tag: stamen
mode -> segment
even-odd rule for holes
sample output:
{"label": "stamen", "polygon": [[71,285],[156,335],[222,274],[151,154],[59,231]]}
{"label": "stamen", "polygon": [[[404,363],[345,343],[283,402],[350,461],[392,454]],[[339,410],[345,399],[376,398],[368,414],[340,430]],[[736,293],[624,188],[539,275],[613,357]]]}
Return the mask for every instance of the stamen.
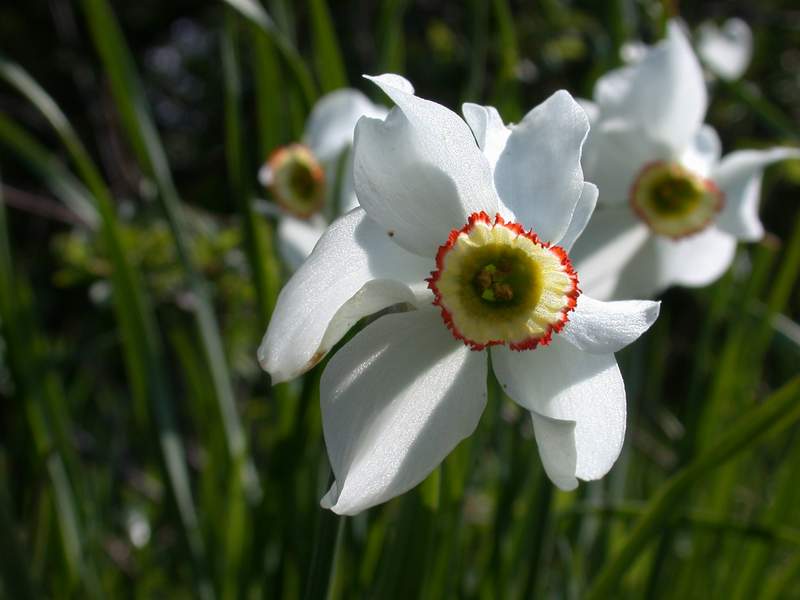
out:
{"label": "stamen", "polygon": [[526,231],[517,223],[506,223],[499,214],[492,220],[483,212],[472,214],[464,228],[452,231],[437,255],[437,269],[427,281],[435,296],[434,304],[440,307],[443,319],[455,337],[477,351],[491,345],[505,344],[516,350],[530,349],[549,343],[553,333],[561,330],[567,320],[567,314],[574,308],[578,294],[577,277],[563,249],[541,242],[533,231]]}
{"label": "stamen", "polygon": [[712,181],[703,178],[679,164],[660,161],[646,165],[639,174],[631,189],[630,200],[632,207],[636,213],[655,233],[676,239],[696,233],[708,226],[724,204],[724,196]]}
{"label": "stamen", "polygon": [[261,178],[277,202],[288,211],[301,218],[308,218],[320,209],[324,201],[325,191],[325,182],[324,171],[308,147],[300,144],[292,144],[276,150],[268,159],[262,172],[270,176]]}

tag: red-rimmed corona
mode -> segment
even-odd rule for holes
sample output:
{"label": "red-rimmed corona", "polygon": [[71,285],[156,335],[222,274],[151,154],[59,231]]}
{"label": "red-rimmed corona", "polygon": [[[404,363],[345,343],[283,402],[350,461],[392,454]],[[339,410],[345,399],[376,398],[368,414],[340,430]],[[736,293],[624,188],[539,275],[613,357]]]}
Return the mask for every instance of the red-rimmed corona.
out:
{"label": "red-rimmed corona", "polygon": [[270,155],[259,173],[259,180],[271,193],[277,203],[290,213],[300,218],[308,218],[320,210],[325,200],[325,171],[311,150],[303,144],[295,143],[277,149]]}
{"label": "red-rimmed corona", "polygon": [[676,239],[686,237],[701,231],[712,223],[716,215],[724,207],[724,195],[712,180],[701,177],[678,163],[662,161],[655,161],[643,166],[631,187],[630,202],[635,213],[657,234]]}
{"label": "red-rimmed corona", "polygon": [[454,336],[474,350],[481,350],[489,346],[506,344],[513,350],[529,350],[549,343],[553,334],[562,330],[576,304],[580,293],[577,276],[566,253],[562,248],[542,242],[532,230],[526,230],[519,224],[506,222],[498,213],[493,220],[485,211],[471,214],[465,227],[451,231],[445,244],[440,246],[436,258],[436,269],[427,282],[434,295],[434,304],[440,308],[443,320]]}

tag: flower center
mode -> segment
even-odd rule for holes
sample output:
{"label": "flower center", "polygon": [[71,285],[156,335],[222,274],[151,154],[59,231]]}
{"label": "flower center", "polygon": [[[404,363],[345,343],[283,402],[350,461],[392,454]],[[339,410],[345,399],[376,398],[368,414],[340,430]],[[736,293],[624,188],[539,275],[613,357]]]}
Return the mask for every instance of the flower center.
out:
{"label": "flower center", "polygon": [[630,200],[632,207],[638,216],[657,234],[677,239],[696,233],[707,227],[724,205],[724,196],[712,181],[704,178],[676,163],[659,161],[648,164],[642,169],[631,187]]}
{"label": "flower center", "polygon": [[540,241],[533,231],[526,231],[517,223],[506,223],[499,214],[492,220],[485,212],[473,213],[464,227],[450,232],[447,242],[439,248],[436,261],[437,268],[428,280],[429,287],[435,294],[434,304],[440,307],[444,322],[456,338],[477,351],[491,345],[507,344],[513,350],[531,349],[550,342],[553,332],[560,332],[567,320],[567,314],[574,309],[579,293],[577,277],[564,250]]}
{"label": "flower center", "polygon": [[262,182],[269,190],[277,202],[288,211],[302,218],[306,218],[318,211],[324,202],[325,192],[325,178],[323,169],[309,148],[300,144],[292,144],[278,149],[272,153],[262,171]]}

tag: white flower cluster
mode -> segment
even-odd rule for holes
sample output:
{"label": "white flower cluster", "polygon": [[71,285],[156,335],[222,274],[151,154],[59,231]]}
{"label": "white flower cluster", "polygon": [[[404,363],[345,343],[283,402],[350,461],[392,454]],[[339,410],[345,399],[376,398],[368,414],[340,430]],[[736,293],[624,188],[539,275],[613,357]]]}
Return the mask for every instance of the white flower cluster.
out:
{"label": "white flower cluster", "polygon": [[730,266],[737,240],[756,240],[764,233],[757,214],[761,173],[767,164],[800,153],[791,148],[734,152],[722,158],[716,131],[704,123],[708,95],[700,64],[679,25],[670,22],[667,39],[641,51],[636,61],[599,79],[592,101],[577,101],[561,90],[527,113],[518,125],[505,125],[495,108],[465,103],[460,116],[440,104],[418,97],[409,81],[393,73],[370,78],[395,104],[388,113],[353,89],[325,96],[313,111],[302,147],[272,156],[261,176],[276,198],[294,194],[287,208],[296,215],[319,202],[325,179],[335,177],[337,158],[347,151],[340,183],[343,215],[330,222],[283,217],[279,231],[288,262],[297,269],[282,291],[257,357],[275,383],[290,380],[316,366],[359,320],[378,314],[327,361],[320,387],[324,436],[336,481],[321,502],[339,514],[354,514],[400,494],[421,482],[477,425],[486,404],[489,363],[506,394],[530,414],[543,466],[555,485],[567,490],[607,474],[621,451],[626,425],[625,387],[613,354],[638,338],[657,319],[660,303],[648,300],[672,285],[701,286],[718,278]]}

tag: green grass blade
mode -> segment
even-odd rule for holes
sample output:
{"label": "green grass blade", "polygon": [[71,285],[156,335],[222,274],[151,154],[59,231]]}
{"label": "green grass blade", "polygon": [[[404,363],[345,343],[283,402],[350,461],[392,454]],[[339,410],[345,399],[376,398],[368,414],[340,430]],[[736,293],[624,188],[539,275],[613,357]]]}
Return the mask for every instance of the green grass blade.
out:
{"label": "green grass blade", "polygon": [[283,81],[279,62],[273,43],[257,26],[250,24],[249,30],[253,56],[256,116],[259,135],[259,161],[265,161],[270,153],[280,145],[288,141],[288,132],[285,127],[282,98],[278,98],[273,91],[283,89]]}
{"label": "green grass blade", "polygon": [[232,465],[246,481],[244,487],[249,498],[254,503],[258,501],[262,492],[255,469],[249,457],[244,432],[236,409],[233,390],[218,324],[211,303],[207,287],[190,254],[188,240],[184,229],[181,201],[175,187],[165,153],[148,107],[132,58],[117,21],[106,0],[83,0],[82,4],[87,18],[91,35],[109,77],[113,96],[122,116],[126,135],[135,148],[142,167],[155,180],[164,212],[167,217],[180,261],[188,280],[195,305],[194,315],[214,385]]}
{"label": "green grass blade", "polygon": [[747,106],[767,126],[780,136],[788,136],[800,141],[800,129],[794,121],[788,117],[776,106],[753,90],[746,82],[739,80],[730,81],[724,78],[717,78],[718,84],[729,94]]}
{"label": "green grass blade", "polygon": [[275,44],[282,54],[294,76],[299,88],[302,92],[306,107],[310,109],[317,97],[317,91],[312,77],[303,60],[291,42],[278,28],[262,6],[254,0],[222,0],[254,25]]}
{"label": "green grass blade", "polygon": [[[127,369],[140,419],[147,413],[147,404],[151,403],[155,430],[172,497],[175,503],[192,561],[197,589],[201,596],[209,597],[204,546],[187,472],[183,444],[176,432],[172,402],[163,365],[163,353],[155,319],[140,276],[130,263],[125,249],[110,192],[103,179],[66,117],[57,105],[34,80],[23,73],[9,82],[41,111],[59,135],[91,192],[89,196],[101,218],[102,230],[114,268],[111,273],[115,314],[120,327]],[[0,139],[13,147],[56,189],[83,188],[71,183],[71,175],[58,169],[54,160],[21,130],[0,116]],[[57,185],[62,180],[70,183]]]}
{"label": "green grass blade", "polygon": [[71,582],[83,581],[83,591],[91,597],[99,597],[98,580],[84,553],[85,536],[78,512],[74,487],[65,468],[65,455],[70,450],[58,441],[53,433],[47,409],[48,401],[59,404],[64,398],[46,398],[50,394],[57,393],[60,387],[47,384],[55,375],[49,371],[33,316],[26,282],[20,277],[14,275],[9,236],[3,202],[0,196],[0,236],[4,241],[0,250],[0,326],[9,349],[10,366],[27,414],[38,460],[44,464],[53,490],[62,549]]}
{"label": "green grass blade", "polygon": [[91,195],[83,185],[65,168],[60,160],[21,128],[5,116],[0,113],[0,141],[11,150],[11,156],[24,162],[32,172],[39,176],[52,193],[84,223],[91,228],[95,226],[97,211],[93,209],[86,210],[87,206],[92,207]]}
{"label": "green grass blade", "polygon": [[670,522],[680,500],[690,488],[710,472],[742,452],[752,447],[769,434],[773,434],[794,424],[800,417],[800,378],[795,378],[769,397],[764,403],[749,410],[720,437],[714,446],[664,483],[648,503],[643,516],[639,520],[621,548],[603,568],[594,581],[586,597],[590,600],[598,600],[612,595],[621,577],[643,551],[654,535]]}
{"label": "green grass blade", "polygon": [[318,78],[323,92],[327,92],[347,86],[347,78],[340,48],[326,0],[308,0],[310,16],[314,58]]}
{"label": "green grass blade", "polygon": [[247,171],[251,163],[246,157],[242,132],[241,101],[241,88],[236,31],[232,13],[226,11],[225,25],[221,44],[225,97],[225,122],[226,156],[232,191],[242,220],[245,238],[245,247],[258,303],[260,320],[259,328],[264,331],[274,304],[274,289],[271,272],[267,263],[272,249],[267,242],[253,207],[251,187],[252,174]]}
{"label": "green grass blade", "polygon": [[[800,546],[800,530],[777,523],[746,521],[726,516],[721,516],[708,511],[696,510],[690,510],[680,515],[676,525],[684,528],[718,532],[726,534],[743,536],[776,544],[786,544],[794,546]],[[640,503],[627,502],[615,505],[577,505],[559,516],[592,514],[624,519],[641,518],[645,513],[645,506]]]}
{"label": "green grass blade", "polygon": [[504,121],[517,122],[522,116],[522,110],[519,95],[519,87],[516,75],[516,71],[520,55],[513,14],[507,0],[493,0],[493,11],[497,24],[497,42],[499,46],[499,58],[500,66],[494,91],[492,104],[497,107]]}
{"label": "green grass blade", "polygon": [[[3,542],[0,547],[0,588],[11,598],[17,598],[21,600],[33,600],[44,596],[34,583],[28,559],[29,553],[24,550],[12,513],[10,503],[6,489],[8,485],[3,480],[0,492],[0,532]],[[6,453],[5,449],[2,454]]]}
{"label": "green grass blade", "polygon": [[488,47],[489,0],[470,0],[469,2],[472,30],[470,49],[470,63],[469,76],[462,97],[465,102],[480,102],[481,94],[484,88],[486,73],[486,63]]}
{"label": "green grass blade", "polygon": [[405,70],[405,39],[403,19],[408,6],[408,0],[384,0],[381,6],[378,24],[379,62],[375,67],[378,73],[390,72],[403,74]]}
{"label": "green grass blade", "polygon": [[790,597],[790,591],[797,588],[797,583],[800,582],[800,553],[796,553],[783,565],[780,568],[774,577],[768,581],[766,585],[760,590],[759,600],[780,600]]}
{"label": "green grass blade", "polygon": [[[63,113],[50,96],[31,78],[29,74],[17,65],[9,61],[0,54],[0,77],[36,106],[60,136],[72,156],[81,156],[83,160],[89,160],[80,142]],[[67,178],[62,174],[55,177],[54,182],[63,181],[55,187],[63,189],[62,196],[65,203],[85,221],[91,226],[97,226],[99,221],[98,211],[90,199],[73,185],[69,182],[63,180]],[[50,169],[40,171],[46,177]]]}

